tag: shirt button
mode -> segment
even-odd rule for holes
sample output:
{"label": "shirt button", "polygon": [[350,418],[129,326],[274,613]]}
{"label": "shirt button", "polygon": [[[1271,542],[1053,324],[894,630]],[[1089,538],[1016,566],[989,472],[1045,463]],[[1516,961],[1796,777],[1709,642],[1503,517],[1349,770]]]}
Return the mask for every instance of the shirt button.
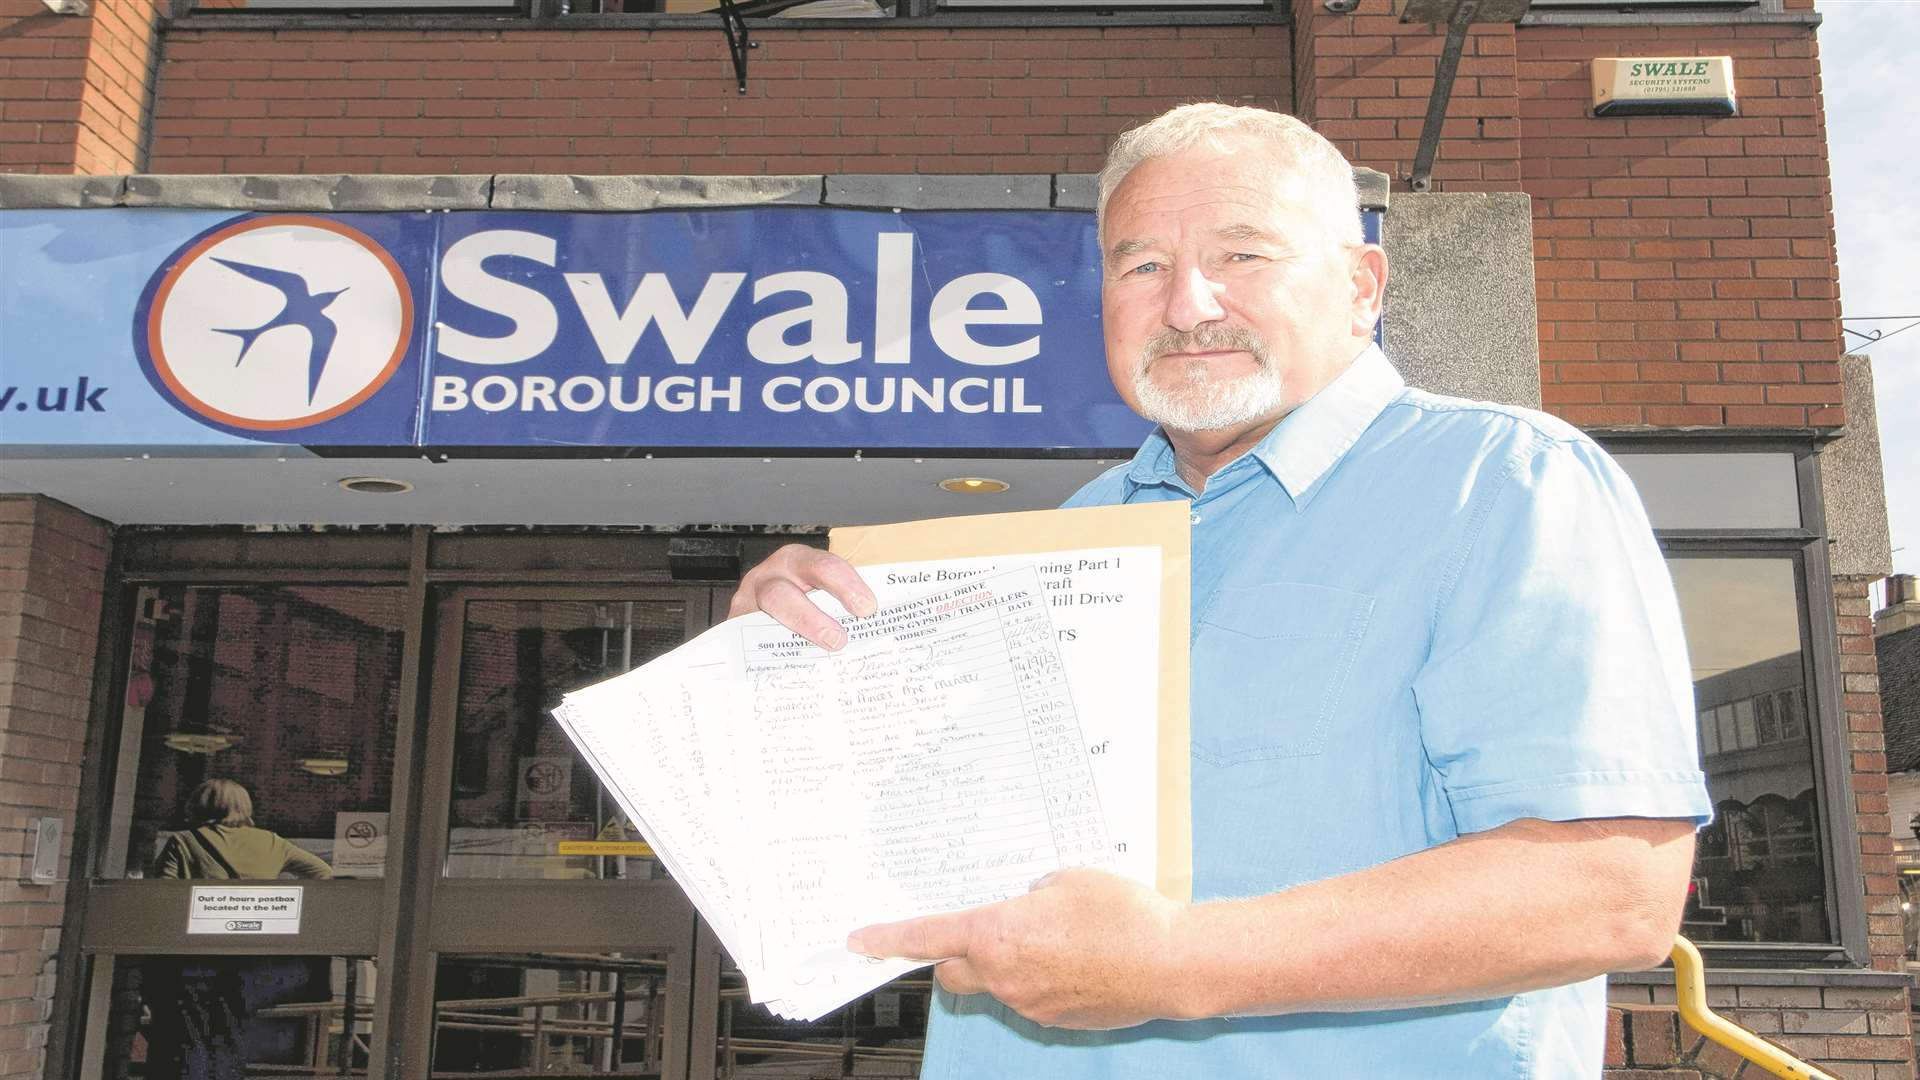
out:
{"label": "shirt button", "polygon": [[1200,524],[1202,520],[1202,516],[1200,512],[1196,510],[1190,513],[1190,522],[1195,525]]}

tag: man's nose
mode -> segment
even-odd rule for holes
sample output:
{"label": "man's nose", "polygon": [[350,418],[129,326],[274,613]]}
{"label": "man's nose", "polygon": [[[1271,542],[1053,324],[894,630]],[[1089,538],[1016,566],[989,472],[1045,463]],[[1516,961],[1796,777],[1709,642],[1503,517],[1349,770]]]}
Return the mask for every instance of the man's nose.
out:
{"label": "man's nose", "polygon": [[1182,332],[1190,332],[1204,324],[1219,321],[1226,316],[1220,301],[1225,286],[1212,280],[1198,266],[1175,272],[1167,305],[1164,320],[1169,327]]}

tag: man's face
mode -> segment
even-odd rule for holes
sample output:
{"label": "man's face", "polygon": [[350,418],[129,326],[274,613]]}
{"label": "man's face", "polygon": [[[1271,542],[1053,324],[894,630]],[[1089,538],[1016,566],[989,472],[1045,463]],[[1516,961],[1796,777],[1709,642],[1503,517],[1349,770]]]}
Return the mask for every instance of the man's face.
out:
{"label": "man's face", "polygon": [[1138,412],[1174,431],[1242,432],[1270,423],[1317,393],[1344,369],[1365,342],[1365,289],[1356,285],[1355,245],[1341,241],[1323,200],[1257,142],[1244,136],[1229,136],[1174,155],[1147,160],[1130,172],[1108,201],[1104,225],[1103,320],[1109,372],[1122,397]]}

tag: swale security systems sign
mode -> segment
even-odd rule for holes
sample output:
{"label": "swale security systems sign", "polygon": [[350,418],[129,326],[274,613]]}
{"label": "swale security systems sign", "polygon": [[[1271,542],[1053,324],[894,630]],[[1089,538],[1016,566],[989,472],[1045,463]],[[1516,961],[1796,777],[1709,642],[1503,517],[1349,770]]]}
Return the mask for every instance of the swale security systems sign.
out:
{"label": "swale security systems sign", "polygon": [[293,886],[194,886],[191,891],[187,934],[299,934],[304,887]]}
{"label": "swale security systems sign", "polygon": [[1135,445],[1146,427],[1116,396],[1106,376],[1098,314],[1098,262],[1091,214],[1060,212],[886,212],[768,208],[614,215],[553,213],[229,214],[179,210],[0,211],[0,318],[10,329],[0,342],[0,442],[10,445],[193,446],[288,443],[320,447],[1109,448]]}
{"label": "swale security systems sign", "polygon": [[1726,56],[1596,58],[1592,63],[1591,75],[1594,115],[1599,116],[1630,115],[1696,115],[1731,116],[1736,112],[1732,57]]}

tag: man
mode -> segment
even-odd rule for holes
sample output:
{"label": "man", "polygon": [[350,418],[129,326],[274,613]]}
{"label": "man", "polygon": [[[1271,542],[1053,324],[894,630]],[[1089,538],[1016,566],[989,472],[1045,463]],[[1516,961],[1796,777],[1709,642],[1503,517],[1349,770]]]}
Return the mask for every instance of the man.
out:
{"label": "man", "polygon": [[[1094,870],[1054,874],[1015,901],[856,932],[851,949],[942,961],[923,1077],[988,1077],[1588,1077],[1600,1074],[1605,972],[1654,966],[1668,953],[1690,874],[1694,828],[1710,814],[1693,740],[1691,686],[1672,588],[1637,497],[1615,465],[1576,429],[1538,413],[1409,390],[1371,342],[1388,270],[1384,251],[1362,241],[1350,166],[1331,145],[1291,117],[1216,104],[1181,107],[1119,138],[1100,180],[1104,334],[1111,378],[1128,403],[1161,426],[1132,461],[1092,481],[1068,505],[1192,499],[1194,904],[1181,904]],[[829,648],[845,642],[841,629],[804,598],[816,586],[864,614],[874,600],[842,560],[789,546],[743,578],[734,613],[761,608]]]}

